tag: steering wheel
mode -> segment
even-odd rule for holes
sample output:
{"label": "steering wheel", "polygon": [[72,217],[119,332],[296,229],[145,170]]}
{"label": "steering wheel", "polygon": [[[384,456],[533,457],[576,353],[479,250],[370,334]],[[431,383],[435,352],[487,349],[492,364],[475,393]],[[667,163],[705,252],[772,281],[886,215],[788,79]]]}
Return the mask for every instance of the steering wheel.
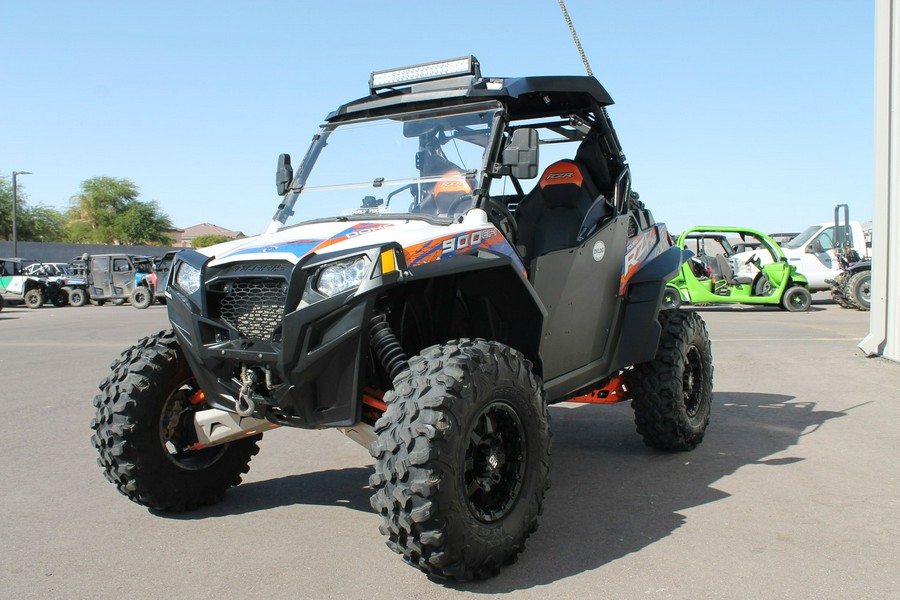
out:
{"label": "steering wheel", "polygon": [[396,195],[401,192],[406,190],[410,190],[411,194],[416,202],[418,199],[417,191],[418,185],[417,183],[410,183],[399,188],[395,190],[387,195],[386,202],[384,206],[386,210],[389,207],[391,199]]}
{"label": "steering wheel", "polygon": [[511,212],[506,205],[500,203],[488,198],[486,208],[489,215],[495,211],[500,213],[501,217],[498,221],[505,221],[509,229],[509,238],[514,243],[516,242],[518,235],[517,223]]}
{"label": "steering wheel", "polygon": [[761,260],[754,252],[744,263],[745,265],[753,264],[761,273],[762,267]]}
{"label": "steering wheel", "polygon": [[465,205],[471,205],[472,201],[472,196],[469,194],[467,194],[462,196],[451,202],[446,212],[447,215],[455,215],[462,210]]}

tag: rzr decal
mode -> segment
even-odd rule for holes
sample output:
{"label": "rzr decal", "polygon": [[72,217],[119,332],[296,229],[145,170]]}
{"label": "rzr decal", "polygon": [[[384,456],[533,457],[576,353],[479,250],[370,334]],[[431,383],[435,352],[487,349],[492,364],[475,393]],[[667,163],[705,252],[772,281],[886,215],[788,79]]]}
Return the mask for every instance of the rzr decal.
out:
{"label": "rzr decal", "polygon": [[581,187],[583,183],[583,176],[578,165],[571,161],[567,160],[563,160],[550,165],[543,174],[539,184],[540,188],[543,190],[546,186],[560,184],[573,184]]}
{"label": "rzr decal", "polygon": [[448,193],[465,194],[470,194],[472,190],[470,184],[464,180],[443,180],[434,185],[433,195],[436,197],[442,194]]}

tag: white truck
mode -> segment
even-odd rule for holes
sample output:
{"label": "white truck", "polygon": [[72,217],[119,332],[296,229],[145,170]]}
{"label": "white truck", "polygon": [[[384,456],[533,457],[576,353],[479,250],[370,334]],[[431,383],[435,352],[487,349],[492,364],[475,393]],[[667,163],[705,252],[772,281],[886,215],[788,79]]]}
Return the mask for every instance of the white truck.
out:
{"label": "white truck", "polygon": [[[781,246],[790,264],[796,266],[798,271],[807,277],[810,292],[831,290],[831,286],[825,281],[834,279],[841,271],[841,266],[837,256],[837,247],[834,222],[822,222],[808,227],[795,237]],[[864,259],[871,257],[871,224],[857,221],[849,221],[847,225],[849,241],[853,249]],[[732,255],[729,259],[736,275],[753,277],[757,269],[750,260],[755,257],[765,262],[772,260],[766,253],[758,253],[751,250]]]}

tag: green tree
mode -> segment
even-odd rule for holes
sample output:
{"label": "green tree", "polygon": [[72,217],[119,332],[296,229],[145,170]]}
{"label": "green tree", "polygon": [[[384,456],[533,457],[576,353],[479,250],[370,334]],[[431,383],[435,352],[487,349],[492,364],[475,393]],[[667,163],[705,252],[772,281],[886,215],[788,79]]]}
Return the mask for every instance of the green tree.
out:
{"label": "green tree", "polygon": [[117,216],[113,223],[112,228],[118,241],[123,244],[156,244],[167,245],[172,243],[172,238],[166,232],[173,227],[168,217],[163,213],[155,201],[148,202],[135,202],[131,204]]}
{"label": "green tree", "polygon": [[83,181],[80,194],[72,197],[68,214],[67,239],[72,242],[85,243],[156,244],[168,244],[172,241],[167,232],[172,226],[169,218],[155,201],[145,202],[139,200],[139,188],[128,179],[99,176]]}
{"label": "green tree", "polygon": [[24,241],[59,242],[66,240],[66,217],[62,212],[50,207],[36,206],[27,208],[23,220],[21,216],[17,226],[19,236]]}
{"label": "green tree", "polygon": [[195,237],[191,241],[192,248],[202,248],[225,242],[233,240],[230,237],[219,234],[209,234]]}
{"label": "green tree", "polygon": [[10,179],[0,174],[0,237],[5,240],[11,239],[12,233],[12,187]]}
{"label": "green tree", "polygon": [[[99,176],[81,182],[81,193],[71,198],[71,204],[68,214],[70,221],[87,223],[91,229],[97,232],[98,237],[106,237],[111,233],[110,228],[118,215],[130,205],[136,202],[139,195],[139,188],[132,182],[125,178],[116,178],[105,176]],[[101,240],[107,242],[113,240]]]}
{"label": "green tree", "polygon": [[[18,188],[16,196],[17,210],[17,238],[21,241],[42,241],[49,242],[65,240],[65,216],[56,209],[39,205],[35,207],[29,207],[27,199],[27,195],[23,190],[22,182],[18,181]],[[0,238],[7,240],[12,240],[12,186],[11,177],[0,176]]]}

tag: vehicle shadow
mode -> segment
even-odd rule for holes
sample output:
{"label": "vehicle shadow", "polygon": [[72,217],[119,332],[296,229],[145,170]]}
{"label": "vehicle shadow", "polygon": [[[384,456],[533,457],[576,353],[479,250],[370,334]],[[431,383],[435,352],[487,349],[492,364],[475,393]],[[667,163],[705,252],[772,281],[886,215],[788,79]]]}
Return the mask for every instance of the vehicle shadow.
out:
{"label": "vehicle shadow", "polygon": [[[506,568],[496,577],[487,581],[462,583],[441,582],[444,586],[481,594],[498,594],[547,584],[600,567],[665,538],[685,523],[682,511],[726,498],[730,495],[714,487],[715,482],[748,465],[783,466],[805,460],[794,455],[779,456],[831,419],[844,416],[846,412],[816,411],[814,402],[794,402],[794,396],[736,392],[715,392],[711,425],[702,444],[692,452],[669,454],[646,448],[634,430],[632,408],[626,403],[612,406],[564,405],[551,407],[553,438],[552,486],[547,495],[539,527],[516,564]],[[191,520],[241,514],[290,505],[341,506],[370,513],[368,479],[371,467],[354,467],[295,475],[245,484],[229,491],[223,503],[186,513],[156,513],[165,518]],[[373,514],[373,528],[379,523]]]}
{"label": "vehicle shadow", "polygon": [[671,454],[655,451],[644,446],[632,424],[633,414],[628,403],[605,407],[585,405],[574,408],[552,408],[554,443],[552,476],[553,486],[548,492],[540,527],[516,565],[508,568],[491,580],[452,587],[485,594],[495,594],[545,585],[607,564],[668,537],[686,521],[682,511],[726,498],[730,495],[714,487],[714,483],[748,465],[782,466],[805,460],[798,455],[779,455],[797,444],[802,436],[814,433],[823,423],[847,413],[815,410],[815,402],[794,402],[794,396],[735,392],[715,392],[711,424],[703,443],[691,452]]}
{"label": "vehicle shadow", "polygon": [[372,512],[369,501],[373,489],[368,485],[368,479],[373,470],[371,466],[366,466],[299,474],[262,481],[246,483],[230,490],[223,501],[215,505],[198,509],[187,513],[178,513],[150,511],[159,516],[179,520],[196,520],[261,511],[284,506],[299,505],[342,506],[359,511]]}

